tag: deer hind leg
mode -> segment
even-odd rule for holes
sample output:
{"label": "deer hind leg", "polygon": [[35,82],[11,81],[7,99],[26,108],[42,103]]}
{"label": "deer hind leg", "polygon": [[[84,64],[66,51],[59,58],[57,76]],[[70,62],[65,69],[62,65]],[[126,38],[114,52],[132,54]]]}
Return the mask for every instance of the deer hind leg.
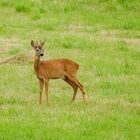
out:
{"label": "deer hind leg", "polygon": [[82,93],[83,99],[85,104],[87,104],[87,99],[85,95],[85,91],[83,86],[77,79],[77,81],[82,88],[83,88]]}
{"label": "deer hind leg", "polygon": [[39,102],[40,106],[42,102],[42,94],[44,83],[43,79],[39,79],[39,85],[40,89]]}
{"label": "deer hind leg", "polygon": [[82,88],[84,88],[82,84],[77,80],[77,81]]}
{"label": "deer hind leg", "polygon": [[77,80],[76,76],[74,76],[70,74],[68,75],[67,76],[70,81],[72,81],[73,85],[74,84],[81,90],[83,98],[85,104],[87,104],[87,97],[86,99],[84,88],[82,84]]}
{"label": "deer hind leg", "polygon": [[66,82],[71,86],[72,86],[72,87],[74,91],[72,99],[72,102],[74,102],[77,92],[78,88],[78,86],[76,86],[76,85],[71,82],[73,81],[71,81],[67,78],[63,80]]}

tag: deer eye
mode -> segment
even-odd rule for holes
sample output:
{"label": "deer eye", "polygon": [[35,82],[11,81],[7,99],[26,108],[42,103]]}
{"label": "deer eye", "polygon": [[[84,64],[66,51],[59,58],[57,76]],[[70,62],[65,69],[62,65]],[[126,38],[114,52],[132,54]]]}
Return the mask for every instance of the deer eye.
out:
{"label": "deer eye", "polygon": [[35,51],[40,51],[38,49]]}

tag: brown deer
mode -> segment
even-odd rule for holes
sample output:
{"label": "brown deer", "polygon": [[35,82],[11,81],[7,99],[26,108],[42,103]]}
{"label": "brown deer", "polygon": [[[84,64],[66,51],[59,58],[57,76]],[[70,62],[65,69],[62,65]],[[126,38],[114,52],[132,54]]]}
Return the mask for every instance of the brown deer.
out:
{"label": "brown deer", "polygon": [[45,82],[45,90],[46,94],[47,104],[49,104],[48,101],[48,84],[50,79],[56,79],[60,78],[62,79],[72,87],[74,91],[72,99],[72,103],[74,101],[76,96],[77,90],[79,88],[81,90],[83,97],[85,103],[87,103],[87,100],[85,96],[85,93],[83,85],[77,80],[76,75],[77,71],[79,67],[79,65],[71,60],[69,59],[62,59],[44,60],[40,60],[40,58],[44,55],[44,51],[43,46],[45,42],[45,41],[41,43],[41,40],[39,44],[37,41],[35,43],[32,39],[31,44],[31,46],[34,48],[35,52],[34,68],[36,75],[39,80],[40,89],[39,104],[41,104],[42,100],[42,92],[44,84]]}

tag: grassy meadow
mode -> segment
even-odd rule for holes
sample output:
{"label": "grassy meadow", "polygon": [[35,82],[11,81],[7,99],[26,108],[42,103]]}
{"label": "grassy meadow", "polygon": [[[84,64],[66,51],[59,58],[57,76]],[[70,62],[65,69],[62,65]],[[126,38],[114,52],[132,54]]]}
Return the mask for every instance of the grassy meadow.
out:
{"label": "grassy meadow", "polygon": [[[10,57],[15,56],[12,60],[6,63],[0,64],[0,140],[140,140],[140,0],[19,0],[0,0],[0,62]],[[44,59],[63,58],[67,57],[75,61],[80,64],[80,68],[78,72],[78,78],[84,86],[88,100],[88,105],[83,105],[82,96],[79,89],[74,104],[69,104],[72,98],[73,92],[72,88],[61,80],[51,80],[49,84],[49,96],[50,106],[46,105],[45,95],[43,92],[43,104],[39,107],[38,101],[39,95],[39,84],[34,72],[33,66],[34,56],[34,51],[29,43],[32,40],[46,40],[45,49],[45,54]]]}

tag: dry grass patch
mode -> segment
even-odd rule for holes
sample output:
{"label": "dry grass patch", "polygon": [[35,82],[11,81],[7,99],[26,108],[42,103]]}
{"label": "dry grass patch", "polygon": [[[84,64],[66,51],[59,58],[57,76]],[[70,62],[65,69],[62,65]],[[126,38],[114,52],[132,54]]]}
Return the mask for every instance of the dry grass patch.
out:
{"label": "dry grass patch", "polygon": [[[132,37],[125,37],[126,34],[132,34],[130,33],[140,35],[140,32],[136,31],[138,32],[134,32],[130,30],[131,31],[127,30],[103,30],[101,31],[100,31],[94,34],[97,36],[97,37],[104,41],[104,40],[116,42],[123,41],[131,45],[134,45],[136,47],[136,46],[140,46],[140,39],[135,37],[136,36]],[[139,47],[137,47],[138,51],[139,49]]]}
{"label": "dry grass patch", "polygon": [[20,43],[18,38],[0,38],[0,48],[2,52],[6,52],[10,49],[14,47],[18,47],[21,46],[21,43]]}

